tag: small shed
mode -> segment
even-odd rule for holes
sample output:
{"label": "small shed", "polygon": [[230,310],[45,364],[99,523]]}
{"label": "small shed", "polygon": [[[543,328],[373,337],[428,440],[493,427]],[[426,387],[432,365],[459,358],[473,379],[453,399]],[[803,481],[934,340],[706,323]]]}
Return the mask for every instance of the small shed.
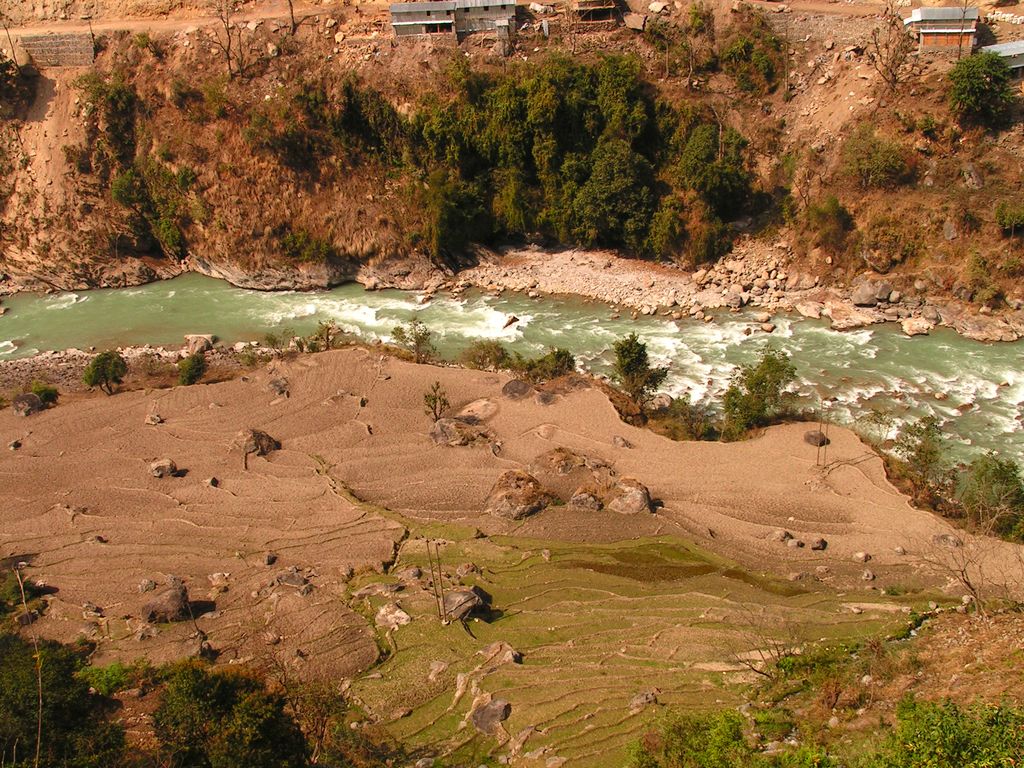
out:
{"label": "small shed", "polygon": [[979,17],[978,7],[960,7],[928,7],[916,8],[904,22],[905,28],[917,38],[920,52],[932,51],[936,52],[949,51],[972,52],[977,42],[977,25]]}
{"label": "small shed", "polygon": [[453,34],[455,30],[455,19],[456,3],[452,0],[430,0],[423,2],[413,2],[393,4],[390,7],[391,23],[396,37],[436,34]]}
{"label": "small shed", "polygon": [[455,18],[456,22],[455,28],[458,34],[469,34],[474,32],[493,31],[503,26],[506,36],[510,26],[514,27],[516,8],[515,0],[456,0]]}
{"label": "small shed", "polygon": [[987,46],[980,49],[983,52],[993,53],[1001,57],[1009,68],[1013,77],[1018,80],[1024,80],[1024,40],[1016,41]]}

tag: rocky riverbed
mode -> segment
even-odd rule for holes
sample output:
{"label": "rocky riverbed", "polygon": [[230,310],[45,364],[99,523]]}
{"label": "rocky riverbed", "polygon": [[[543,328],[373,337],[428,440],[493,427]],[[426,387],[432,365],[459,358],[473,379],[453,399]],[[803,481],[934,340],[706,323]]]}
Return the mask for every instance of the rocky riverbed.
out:
{"label": "rocky riverbed", "polygon": [[539,249],[511,250],[493,255],[477,266],[459,273],[452,286],[456,294],[472,286],[492,291],[511,290],[534,296],[543,294],[576,295],[612,304],[627,313],[713,320],[709,310],[759,308],[765,313],[764,326],[767,331],[772,314],[793,311],[810,318],[828,317],[835,330],[849,330],[884,322],[898,322],[909,336],[927,333],[937,325],[949,327],[968,338],[984,342],[1013,341],[1024,336],[1024,313],[1019,306],[998,313],[943,297],[926,282],[919,279],[902,291],[882,275],[864,275],[848,287],[821,286],[819,278],[790,267],[790,250],[784,242],[770,248],[741,248],[734,256],[691,273],[675,267],[621,258],[611,252],[571,250],[553,252]]}

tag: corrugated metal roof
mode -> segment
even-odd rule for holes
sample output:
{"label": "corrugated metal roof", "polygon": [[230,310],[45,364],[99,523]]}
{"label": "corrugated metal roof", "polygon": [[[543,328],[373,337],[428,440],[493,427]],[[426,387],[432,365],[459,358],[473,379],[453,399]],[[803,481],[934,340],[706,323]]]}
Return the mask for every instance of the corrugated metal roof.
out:
{"label": "corrugated metal roof", "polygon": [[983,52],[990,52],[1005,57],[1024,55],[1024,40],[1016,41],[982,47],[980,50]]}
{"label": "corrugated metal roof", "polygon": [[460,9],[464,8],[485,7],[515,7],[515,0],[455,0],[456,7]]}
{"label": "corrugated metal roof", "polygon": [[922,7],[913,10],[909,21],[934,21],[977,20],[979,17],[979,11],[977,7]]}
{"label": "corrugated metal roof", "polygon": [[425,2],[414,2],[393,4],[388,7],[392,14],[431,11],[435,11],[454,10],[457,4],[451,0],[429,0]]}

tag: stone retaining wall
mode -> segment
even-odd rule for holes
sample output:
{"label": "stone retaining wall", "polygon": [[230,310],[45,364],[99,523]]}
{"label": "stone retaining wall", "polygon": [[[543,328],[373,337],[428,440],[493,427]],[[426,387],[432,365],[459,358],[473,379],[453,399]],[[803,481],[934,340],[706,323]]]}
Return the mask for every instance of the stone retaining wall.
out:
{"label": "stone retaining wall", "polygon": [[57,33],[55,34],[31,35],[21,37],[19,43],[35,65],[40,68],[55,67],[71,67],[90,66],[94,59],[94,45],[92,35],[88,33]]}

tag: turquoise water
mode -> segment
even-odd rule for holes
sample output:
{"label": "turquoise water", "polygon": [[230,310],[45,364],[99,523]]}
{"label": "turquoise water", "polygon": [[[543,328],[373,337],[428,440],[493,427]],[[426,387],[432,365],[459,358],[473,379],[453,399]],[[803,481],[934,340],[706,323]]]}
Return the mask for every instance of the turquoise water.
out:
{"label": "turquoise water", "polygon": [[[690,392],[695,401],[719,396],[737,365],[754,359],[768,341],[791,353],[800,378],[795,390],[810,409],[822,398],[835,398],[828,407],[835,420],[848,423],[877,408],[903,420],[930,413],[941,418],[961,457],[991,448],[1024,460],[1024,436],[1020,420],[1024,398],[1024,343],[984,344],[965,339],[944,328],[911,340],[892,324],[847,332],[831,331],[825,322],[779,315],[775,334],[743,334],[754,323],[744,314],[719,314],[713,324],[653,317],[615,319],[608,305],[571,298],[532,298],[510,293],[500,298],[473,292],[457,299],[440,295],[428,301],[414,292],[389,291],[367,292],[354,283],[319,293],[264,293],[236,288],[214,279],[193,274],[136,288],[87,291],[40,296],[20,295],[3,300],[8,313],[0,317],[0,361],[47,350],[151,344],[179,345],[185,333],[213,333],[226,342],[260,339],[267,331],[309,333],[324,319],[365,340],[388,339],[395,324],[417,316],[434,330],[438,351],[451,358],[474,339],[495,339],[527,355],[558,345],[574,352],[581,365],[599,374],[608,372],[612,341],[632,331],[642,336],[655,362],[672,367],[666,390],[674,394]],[[520,320],[505,328],[510,314]]]}

